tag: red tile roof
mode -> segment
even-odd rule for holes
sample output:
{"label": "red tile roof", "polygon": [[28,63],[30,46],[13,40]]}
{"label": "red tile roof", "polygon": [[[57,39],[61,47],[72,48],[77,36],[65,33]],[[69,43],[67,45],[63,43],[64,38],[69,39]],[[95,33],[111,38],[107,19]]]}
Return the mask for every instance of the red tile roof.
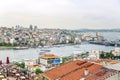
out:
{"label": "red tile roof", "polygon": [[[107,73],[108,73],[110,72],[105,70],[107,69],[103,69],[102,65],[97,64],[89,62],[90,61],[75,60],[77,61],[72,61],[62,65],[56,68],[50,70],[42,74],[44,76],[50,79],[51,80],[59,79],[62,80],[80,80],[82,78],[86,78],[86,80],[94,80],[98,78],[99,78]],[[88,75],[84,75],[84,71],[87,69],[89,72],[89,74]]]}

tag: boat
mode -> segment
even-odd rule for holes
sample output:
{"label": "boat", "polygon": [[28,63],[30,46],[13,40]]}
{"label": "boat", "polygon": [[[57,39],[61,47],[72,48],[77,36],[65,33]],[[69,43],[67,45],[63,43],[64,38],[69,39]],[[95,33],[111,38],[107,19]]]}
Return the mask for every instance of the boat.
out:
{"label": "boat", "polygon": [[39,51],[44,52],[50,52],[52,50],[42,49]]}
{"label": "boat", "polygon": [[74,48],[80,48],[80,45],[75,45]]}
{"label": "boat", "polygon": [[41,55],[51,51],[52,50],[42,49],[39,51],[39,55]]}
{"label": "boat", "polygon": [[38,55],[42,55],[46,53],[47,52],[42,51],[38,53],[40,54]]}
{"label": "boat", "polygon": [[51,48],[53,46],[43,46],[43,48]]}
{"label": "boat", "polygon": [[15,50],[21,50],[28,49],[28,47],[24,47],[19,46],[17,47],[12,48]]}
{"label": "boat", "polygon": [[54,45],[54,47],[64,47],[66,45]]}
{"label": "boat", "polygon": [[42,46],[38,46],[38,48],[42,48]]}

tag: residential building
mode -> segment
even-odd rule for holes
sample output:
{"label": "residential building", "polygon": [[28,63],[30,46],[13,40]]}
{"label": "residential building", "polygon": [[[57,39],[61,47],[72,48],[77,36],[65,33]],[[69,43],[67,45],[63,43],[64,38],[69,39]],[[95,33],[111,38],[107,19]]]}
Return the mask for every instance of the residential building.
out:
{"label": "residential building", "polygon": [[97,50],[92,50],[89,54],[88,58],[90,58],[90,60],[95,60],[100,59],[100,54],[101,52]]}
{"label": "residential building", "polygon": [[[40,56],[39,59],[40,64],[47,66],[51,66],[52,65],[57,63],[58,65],[60,63],[61,61],[60,62],[60,57],[56,56],[58,55],[50,54],[44,54]],[[55,63],[55,61],[58,61],[58,63],[57,62]]]}
{"label": "residential building", "polygon": [[116,56],[120,56],[120,48],[115,48],[115,50],[112,50],[112,53]]}

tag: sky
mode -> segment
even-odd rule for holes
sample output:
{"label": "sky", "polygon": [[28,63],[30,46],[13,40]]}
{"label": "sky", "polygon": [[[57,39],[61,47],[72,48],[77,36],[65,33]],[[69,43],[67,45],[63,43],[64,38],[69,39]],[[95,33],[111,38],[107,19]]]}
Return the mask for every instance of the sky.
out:
{"label": "sky", "polygon": [[25,27],[29,27],[30,24],[35,25],[36,25],[40,28],[52,28],[71,29],[81,29],[85,28],[94,29],[107,29],[116,28],[120,28],[120,0],[0,0],[0,26],[13,27],[11,26],[20,25]]}

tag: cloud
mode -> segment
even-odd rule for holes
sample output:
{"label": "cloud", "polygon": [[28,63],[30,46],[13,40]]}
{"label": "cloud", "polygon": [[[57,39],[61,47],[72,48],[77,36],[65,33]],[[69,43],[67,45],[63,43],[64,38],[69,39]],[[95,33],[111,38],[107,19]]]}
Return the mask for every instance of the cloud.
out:
{"label": "cloud", "polygon": [[[1,0],[0,3],[0,21],[1,25],[4,25],[13,26],[17,24],[20,24],[24,26],[28,26],[30,24],[36,24],[42,28],[46,27],[51,28],[66,28],[70,29],[83,28],[103,28],[107,26],[110,28],[119,27],[120,27],[120,15],[119,17],[120,11],[120,1],[118,0],[9,0],[11,1],[5,0]],[[62,26],[67,26],[65,27]]]}

